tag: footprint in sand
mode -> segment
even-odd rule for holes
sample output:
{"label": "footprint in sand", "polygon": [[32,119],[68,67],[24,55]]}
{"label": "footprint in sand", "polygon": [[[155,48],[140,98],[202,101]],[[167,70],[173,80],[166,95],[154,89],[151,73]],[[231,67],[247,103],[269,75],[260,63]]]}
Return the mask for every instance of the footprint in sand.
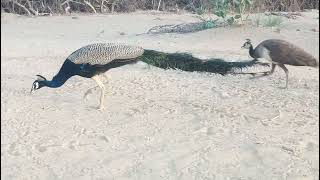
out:
{"label": "footprint in sand", "polygon": [[44,143],[38,143],[40,144],[36,144],[34,147],[34,149],[35,149],[41,153],[45,152],[52,148],[56,147],[60,147],[62,145],[56,144],[47,145]]}
{"label": "footprint in sand", "polygon": [[19,156],[20,154],[21,153],[17,150],[16,143],[13,143],[9,145],[8,152],[9,154],[15,156]]}
{"label": "footprint in sand", "polygon": [[73,140],[68,143],[68,147],[73,150],[76,150],[76,146],[79,146],[77,145],[78,143],[74,140]]}
{"label": "footprint in sand", "polygon": [[110,142],[109,138],[105,137],[107,136],[102,135],[98,137],[99,139],[106,142],[106,143]]}

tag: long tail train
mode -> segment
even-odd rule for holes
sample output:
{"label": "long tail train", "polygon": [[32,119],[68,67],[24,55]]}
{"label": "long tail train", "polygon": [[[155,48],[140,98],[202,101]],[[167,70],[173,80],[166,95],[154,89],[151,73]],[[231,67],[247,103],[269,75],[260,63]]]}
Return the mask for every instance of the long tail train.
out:
{"label": "long tail train", "polygon": [[[238,62],[228,62],[221,59],[217,59],[213,58],[209,59],[200,59],[195,57],[190,54],[186,53],[167,53],[151,50],[145,50],[143,54],[137,59],[151,65],[161,68],[166,69],[179,69],[183,71],[187,71],[192,72],[196,71],[199,72],[206,72],[217,73],[222,75],[231,74],[241,74],[241,71],[246,68],[256,66],[271,66],[267,63],[263,63],[256,60],[250,60]],[[247,74],[253,74],[252,72]]]}

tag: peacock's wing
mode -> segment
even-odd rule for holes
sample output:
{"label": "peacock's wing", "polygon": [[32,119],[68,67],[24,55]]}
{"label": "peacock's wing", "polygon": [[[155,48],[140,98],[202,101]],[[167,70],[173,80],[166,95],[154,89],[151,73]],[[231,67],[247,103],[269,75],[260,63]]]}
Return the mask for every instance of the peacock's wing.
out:
{"label": "peacock's wing", "polygon": [[106,44],[100,43],[96,44],[93,44],[85,46],[77,50],[70,55],[67,59],[76,64],[80,64],[101,65],[105,65],[115,60],[120,61],[124,60],[134,59],[142,55],[144,51],[144,49],[140,47],[121,44],[117,44],[109,43]]}

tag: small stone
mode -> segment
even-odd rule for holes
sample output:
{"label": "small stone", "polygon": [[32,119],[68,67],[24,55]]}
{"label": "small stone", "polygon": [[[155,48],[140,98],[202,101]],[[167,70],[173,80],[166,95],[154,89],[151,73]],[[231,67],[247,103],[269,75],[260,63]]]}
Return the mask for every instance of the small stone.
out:
{"label": "small stone", "polygon": [[213,127],[209,127],[207,130],[207,135],[211,135],[215,134],[215,132]]}
{"label": "small stone", "polygon": [[314,149],[314,144],[310,142],[309,142],[306,147],[307,150],[309,151],[313,151]]}

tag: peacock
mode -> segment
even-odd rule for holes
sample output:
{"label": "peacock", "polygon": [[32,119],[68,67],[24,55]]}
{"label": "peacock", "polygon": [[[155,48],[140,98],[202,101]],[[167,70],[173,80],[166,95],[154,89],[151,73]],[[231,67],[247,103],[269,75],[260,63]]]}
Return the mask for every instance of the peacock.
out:
{"label": "peacock", "polygon": [[142,47],[122,44],[110,43],[98,43],[85,46],[75,51],[67,57],[59,71],[51,80],[47,80],[44,76],[37,75],[37,79],[33,82],[30,93],[43,87],[56,88],[60,87],[70,78],[77,75],[86,78],[90,78],[94,80],[101,89],[99,110],[104,109],[104,85],[101,80],[100,75],[111,69],[141,61],[154,66],[165,69],[179,69],[185,71],[193,71],[217,73],[224,75],[229,74],[233,74],[236,70],[258,65],[268,66],[268,64],[259,62],[256,60],[250,60],[242,62],[229,62],[219,59],[209,59],[205,60],[197,58],[187,53],[168,53],[152,50],[143,49]]}

